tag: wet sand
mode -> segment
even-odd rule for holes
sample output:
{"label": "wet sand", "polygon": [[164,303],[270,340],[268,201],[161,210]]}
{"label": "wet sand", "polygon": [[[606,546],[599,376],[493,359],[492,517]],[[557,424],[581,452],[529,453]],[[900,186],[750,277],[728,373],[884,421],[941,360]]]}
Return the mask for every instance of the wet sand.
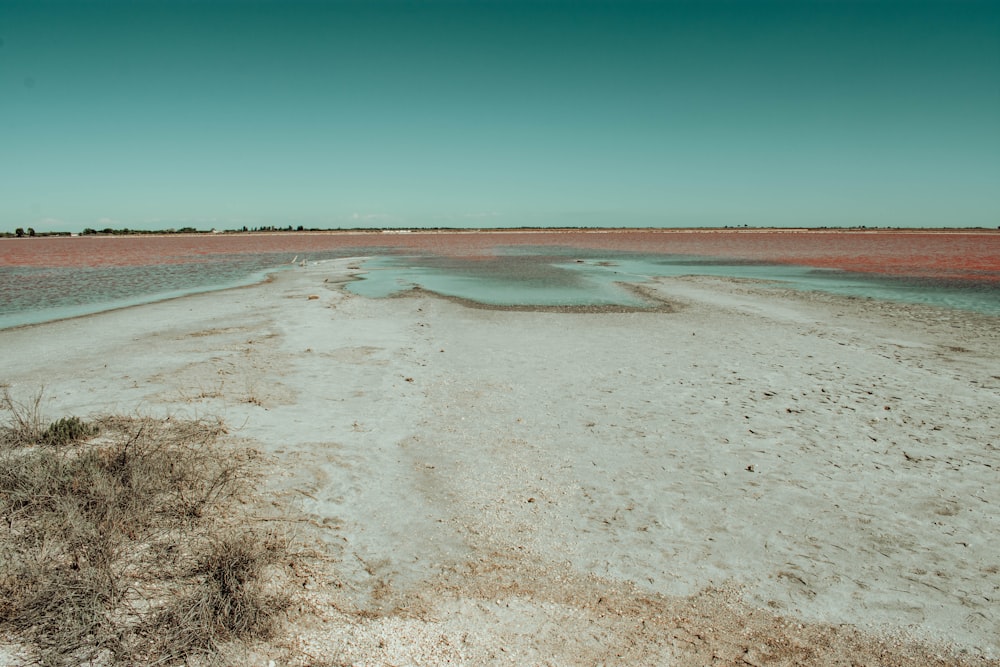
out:
{"label": "wet sand", "polygon": [[930,308],[798,293],[751,282],[704,278],[662,279],[643,288],[661,304],[652,312],[528,312],[474,308],[425,293],[374,301],[342,291],[350,259],[283,272],[266,284],[0,332],[5,358],[1,381],[23,395],[45,385],[47,415],[127,413],[222,417],[236,438],[266,452],[270,468],[260,497],[274,500],[320,557],[305,568],[286,643],[261,647],[247,660],[280,664],[852,664],[996,664],[1000,653],[1000,494],[997,490],[1000,381],[998,318]]}

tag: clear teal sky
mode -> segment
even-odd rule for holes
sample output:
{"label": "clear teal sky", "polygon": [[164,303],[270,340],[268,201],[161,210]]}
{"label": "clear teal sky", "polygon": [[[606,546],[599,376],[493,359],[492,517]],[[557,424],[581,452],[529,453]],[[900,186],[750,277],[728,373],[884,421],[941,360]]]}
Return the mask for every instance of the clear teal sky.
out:
{"label": "clear teal sky", "polygon": [[818,1],[778,2],[388,2],[88,1],[0,0],[0,232],[31,226],[39,231],[110,227],[369,226],[688,226],[765,225],[1000,226],[1000,2]]}

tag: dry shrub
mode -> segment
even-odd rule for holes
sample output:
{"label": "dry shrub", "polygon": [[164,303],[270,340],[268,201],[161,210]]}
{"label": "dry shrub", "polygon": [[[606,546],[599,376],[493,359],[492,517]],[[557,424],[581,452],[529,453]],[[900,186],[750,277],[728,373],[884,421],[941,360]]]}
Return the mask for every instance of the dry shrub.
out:
{"label": "dry shrub", "polygon": [[285,541],[273,535],[262,537],[252,533],[231,532],[213,541],[192,570],[193,583],[147,623],[142,633],[152,641],[149,653],[171,660],[185,660],[193,656],[215,654],[226,644],[235,640],[266,639],[273,636],[279,618],[288,606],[288,597],[280,591],[267,590],[265,571],[280,559],[286,548]]}
{"label": "dry shrub", "polygon": [[72,665],[84,663],[109,654],[118,654],[120,646],[119,634],[107,612],[120,601],[117,583],[108,567],[86,566],[81,568],[67,567],[50,557],[41,561],[21,561],[14,575],[15,582],[4,581],[2,587],[5,597],[2,616],[4,624],[19,633],[37,649],[40,663],[46,665]]}
{"label": "dry shrub", "polygon": [[25,401],[18,401],[12,397],[8,387],[4,385],[2,395],[0,395],[0,410],[8,413],[8,423],[0,428],[0,440],[6,446],[27,446],[39,442],[44,431],[40,406],[44,391],[40,389]]}
{"label": "dry shrub", "polygon": [[216,650],[219,641],[268,635],[283,605],[278,593],[266,594],[258,582],[263,569],[282,554],[281,541],[228,532],[241,521],[234,501],[248,490],[254,467],[253,452],[226,450],[215,443],[224,429],[219,422],[116,417],[99,420],[96,427],[77,420],[61,420],[58,432],[75,436],[56,443],[44,436],[36,400],[25,405],[13,402],[5,392],[4,406],[18,410],[0,436],[0,514],[7,528],[0,537],[0,627],[17,632],[35,647],[42,665],[68,665],[97,660],[107,664],[151,663]]}
{"label": "dry shrub", "polygon": [[202,610],[198,615],[211,620],[218,635],[227,639],[254,636],[269,636],[274,628],[275,609],[284,603],[265,592],[261,575],[267,566],[274,564],[284,550],[284,543],[272,535],[263,541],[251,534],[232,534],[214,542],[210,552],[200,559],[196,572],[203,577],[203,583],[197,590],[192,607]]}
{"label": "dry shrub", "polygon": [[57,446],[69,444],[97,435],[97,427],[87,423],[75,416],[61,418],[45,427],[41,407],[44,390],[40,390],[24,401],[18,401],[12,397],[7,386],[4,386],[0,401],[0,410],[8,414],[8,423],[0,427],[0,442],[7,447],[23,447],[38,444]]}

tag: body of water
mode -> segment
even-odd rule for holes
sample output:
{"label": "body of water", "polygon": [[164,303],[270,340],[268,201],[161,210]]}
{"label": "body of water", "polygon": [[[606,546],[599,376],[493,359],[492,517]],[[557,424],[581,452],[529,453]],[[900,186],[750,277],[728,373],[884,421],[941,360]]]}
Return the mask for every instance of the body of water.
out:
{"label": "body of water", "polygon": [[784,288],[821,291],[846,296],[879,299],[963,309],[1000,316],[1000,284],[990,281],[922,276],[905,276],[854,272],[837,269],[733,260],[728,258],[606,253],[566,249],[575,259],[552,253],[552,248],[535,248],[535,253],[485,259],[469,259],[423,256],[386,256],[369,259],[361,267],[367,271],[362,280],[348,285],[350,291],[369,297],[386,297],[416,286],[445,295],[497,306],[521,305],[552,306],[599,306],[620,305],[639,308],[650,304],[621,283],[642,283],[658,277],[679,277],[697,275],[750,279]]}
{"label": "body of water", "polygon": [[964,309],[1000,315],[1000,233],[733,232],[589,230],[585,231],[543,231],[281,234],[0,239],[0,329],[261,281],[268,272],[290,268],[297,262],[365,255],[365,276],[348,287],[358,294],[377,298],[415,287],[493,305],[528,306],[643,306],[641,298],[619,284],[672,276],[707,275],[771,281],[777,286]]}

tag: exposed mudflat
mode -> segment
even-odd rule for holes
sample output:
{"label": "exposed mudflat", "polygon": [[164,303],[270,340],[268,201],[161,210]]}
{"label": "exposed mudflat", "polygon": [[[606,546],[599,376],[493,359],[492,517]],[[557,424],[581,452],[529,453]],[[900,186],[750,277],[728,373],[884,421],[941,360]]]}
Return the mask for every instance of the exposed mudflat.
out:
{"label": "exposed mudflat", "polygon": [[263,664],[652,664],[849,665],[1000,664],[1000,438],[1000,327],[997,319],[968,313],[778,290],[752,282],[704,278],[664,279],[641,288],[658,305],[650,312],[528,312],[474,308],[424,292],[378,301],[344,292],[345,260],[280,273],[271,283],[0,332],[5,359],[0,381],[25,394],[45,385],[47,415],[139,413],[222,417],[236,440],[251,442],[271,458],[261,518],[287,517],[305,551],[294,567],[302,585],[284,644],[256,647],[245,661]]}

